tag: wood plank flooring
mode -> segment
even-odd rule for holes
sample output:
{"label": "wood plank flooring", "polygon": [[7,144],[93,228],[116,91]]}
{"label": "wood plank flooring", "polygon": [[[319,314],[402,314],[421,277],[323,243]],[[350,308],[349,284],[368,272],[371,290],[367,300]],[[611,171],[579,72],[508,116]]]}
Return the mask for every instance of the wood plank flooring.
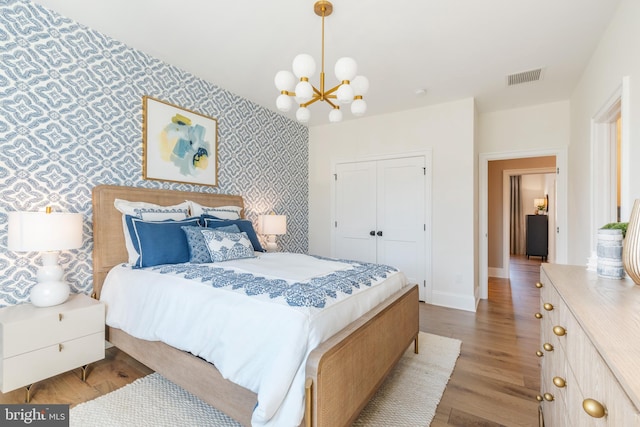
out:
{"label": "wood plank flooring", "polygon": [[[535,353],[538,347],[539,323],[533,316],[538,306],[538,291],[534,286],[539,276],[540,261],[518,257],[511,260],[511,279],[489,279],[489,299],[481,301],[475,313],[422,304],[420,310],[420,330],[460,339],[463,343],[460,357],[437,411],[431,427],[448,426],[480,427],[517,426],[536,426],[538,421],[536,396],[539,389],[540,365]],[[33,384],[31,403],[68,403],[72,406],[110,392],[152,372],[148,368],[113,347],[106,350],[106,359],[89,366],[86,384],[81,381],[79,369]],[[0,403],[24,403],[25,389],[0,394]]]}
{"label": "wood plank flooring", "polygon": [[536,399],[540,385],[540,365],[535,353],[539,346],[539,321],[533,317],[539,306],[539,290],[534,286],[539,277],[540,260],[528,260],[524,257],[513,257],[510,264],[510,279],[489,278],[489,300],[481,300],[476,313],[460,311],[425,304],[421,309],[420,330],[463,340],[461,355],[438,408],[432,426],[472,426],[476,427],[521,426],[531,427],[538,425],[538,403]]}

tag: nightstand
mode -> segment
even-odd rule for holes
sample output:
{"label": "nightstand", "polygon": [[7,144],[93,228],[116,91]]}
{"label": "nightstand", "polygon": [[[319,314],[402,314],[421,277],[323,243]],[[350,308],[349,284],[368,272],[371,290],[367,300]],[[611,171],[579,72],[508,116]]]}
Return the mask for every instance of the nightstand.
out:
{"label": "nightstand", "polygon": [[105,346],[105,305],[83,294],[72,294],[65,303],[56,306],[40,308],[26,303],[0,309],[0,390],[4,393],[26,386],[26,401],[30,401],[30,388],[33,383],[82,366],[82,380],[86,375],[86,365],[104,358]]}

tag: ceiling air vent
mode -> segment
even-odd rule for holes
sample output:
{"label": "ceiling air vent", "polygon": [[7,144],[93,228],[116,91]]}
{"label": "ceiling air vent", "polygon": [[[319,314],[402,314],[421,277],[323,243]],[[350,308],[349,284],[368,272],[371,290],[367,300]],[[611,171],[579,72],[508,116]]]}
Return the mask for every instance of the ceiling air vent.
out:
{"label": "ceiling air vent", "polygon": [[510,86],[542,80],[543,71],[541,67],[540,69],[536,69],[522,72],[513,74],[507,76],[507,85]]}

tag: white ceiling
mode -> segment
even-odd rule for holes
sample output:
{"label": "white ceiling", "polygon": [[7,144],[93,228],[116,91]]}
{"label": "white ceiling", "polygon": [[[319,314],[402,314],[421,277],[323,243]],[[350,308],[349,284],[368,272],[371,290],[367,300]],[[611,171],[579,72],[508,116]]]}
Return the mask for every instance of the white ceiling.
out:
{"label": "white ceiling", "polygon": [[[479,110],[485,112],[568,99],[574,87],[618,5],[619,0],[347,0],[333,0],[334,13],[325,20],[325,67],[327,88],[338,84],[332,71],[336,58],[349,55],[358,62],[358,73],[369,78],[370,89],[366,96],[369,116],[473,97]],[[273,83],[274,75],[281,69],[291,70],[291,62],[298,53],[308,53],[315,57],[319,71],[321,54],[321,19],[313,11],[314,0],[180,0],[35,0],[35,2],[137,49],[147,53],[274,111],[278,92]],[[507,87],[505,76],[537,68],[544,68],[542,81]],[[311,108],[311,126],[328,123],[329,105],[317,102]],[[343,108],[345,121],[353,118],[348,108]],[[310,83],[319,87],[318,71]],[[425,89],[427,94],[416,96],[417,89]],[[287,116],[296,117],[293,110]]]}

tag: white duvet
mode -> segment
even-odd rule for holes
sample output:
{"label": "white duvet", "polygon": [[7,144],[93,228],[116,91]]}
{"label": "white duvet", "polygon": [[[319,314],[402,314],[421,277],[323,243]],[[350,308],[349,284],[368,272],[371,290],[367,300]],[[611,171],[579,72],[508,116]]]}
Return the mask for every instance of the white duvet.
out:
{"label": "white duvet", "polygon": [[[167,274],[124,266],[117,266],[112,269],[104,283],[100,299],[107,304],[107,324],[140,339],[161,341],[182,350],[190,352],[214,364],[224,377],[256,393],[259,400],[252,417],[252,426],[298,426],[303,417],[305,368],[307,356],[316,346],[406,285],[405,276],[399,272],[391,272],[385,280],[377,279],[370,288],[362,286],[350,295],[340,292],[333,298],[328,298],[325,308],[289,306],[282,298],[271,298],[267,295],[247,296],[242,289],[218,288],[198,280],[188,280],[173,274]],[[210,265],[269,279],[282,278],[290,284],[328,275],[334,271],[352,269],[351,264],[290,253],[258,253],[256,258],[223,262]]]}

